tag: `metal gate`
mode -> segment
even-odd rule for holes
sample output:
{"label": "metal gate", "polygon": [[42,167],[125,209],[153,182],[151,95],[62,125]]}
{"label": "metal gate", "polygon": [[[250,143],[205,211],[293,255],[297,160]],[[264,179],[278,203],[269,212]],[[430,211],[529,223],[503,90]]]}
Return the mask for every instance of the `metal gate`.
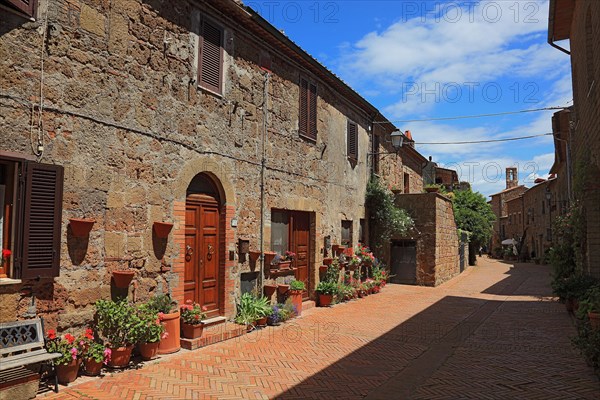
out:
{"label": "metal gate", "polygon": [[391,254],[391,274],[390,283],[412,284],[416,284],[417,271],[416,260],[416,242],[408,240],[392,241]]}

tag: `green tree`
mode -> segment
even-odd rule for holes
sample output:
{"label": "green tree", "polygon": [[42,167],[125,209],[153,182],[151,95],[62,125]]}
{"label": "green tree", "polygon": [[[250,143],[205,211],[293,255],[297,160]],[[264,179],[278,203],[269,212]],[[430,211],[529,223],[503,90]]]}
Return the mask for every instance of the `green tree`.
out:
{"label": "green tree", "polygon": [[396,206],[394,200],[394,195],[389,189],[384,186],[378,178],[372,178],[367,185],[366,198],[366,206],[369,212],[370,220],[370,244],[372,248],[378,252],[382,250],[385,244],[389,242],[394,235],[404,235],[414,226],[414,222],[410,215],[403,209]]}
{"label": "green tree", "polygon": [[481,193],[468,190],[455,191],[453,203],[454,214],[457,228],[467,231],[471,233],[471,240],[469,246],[469,263],[474,266],[476,258],[475,257],[476,251],[481,245],[489,242],[493,232],[493,223],[496,218],[491,207],[487,202],[485,197]]}

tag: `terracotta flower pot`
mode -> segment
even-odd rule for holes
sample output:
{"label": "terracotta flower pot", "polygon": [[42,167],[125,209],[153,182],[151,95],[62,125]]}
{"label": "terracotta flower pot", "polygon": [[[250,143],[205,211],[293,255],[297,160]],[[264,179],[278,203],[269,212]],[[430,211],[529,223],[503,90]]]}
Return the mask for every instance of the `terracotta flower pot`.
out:
{"label": "terracotta flower pot", "polygon": [[95,219],[84,219],[73,218],[69,219],[69,224],[73,236],[80,237],[84,237],[88,236],[95,222]]}
{"label": "terracotta flower pot", "polygon": [[333,260],[333,258],[327,257],[329,258],[324,258],[323,260],[323,264],[326,266],[328,266],[332,264]]}
{"label": "terracotta flower pot", "polygon": [[319,273],[321,274],[325,274],[327,271],[328,267],[327,265],[323,265],[319,267]]}
{"label": "terracotta flower pot", "polygon": [[259,259],[261,252],[259,251],[249,251],[249,257],[250,261],[254,263]]}
{"label": "terracotta flower pot", "polygon": [[276,254],[275,252],[264,252],[264,262],[265,268],[269,268],[271,263],[273,260]]}
{"label": "terracotta flower pot", "polygon": [[101,362],[97,362],[93,359],[89,358],[91,359],[86,359],[84,363],[84,368],[86,375],[92,376],[96,376],[100,374],[102,367],[103,363]]}
{"label": "terracotta flower pot", "polygon": [[68,364],[56,365],[56,373],[58,382],[65,385],[74,381],[77,377],[79,369],[80,363],[80,359],[74,359],[76,360],[71,360]]}
{"label": "terracotta flower pot", "polygon": [[144,361],[148,361],[151,360],[157,356],[160,343],[161,342],[153,342],[151,343],[142,343],[138,344],[139,351],[141,356]]}
{"label": "terracotta flower pot", "polygon": [[331,305],[333,299],[333,295],[327,294],[319,294],[319,306],[322,307],[327,307]]}
{"label": "terracotta flower pot", "polygon": [[277,290],[278,288],[278,293],[283,295],[284,294],[288,292],[290,285],[280,284],[278,284]]}
{"label": "terracotta flower pot", "polygon": [[204,325],[203,323],[197,324],[188,324],[184,322],[181,323],[183,337],[189,339],[194,339],[199,338],[201,337],[203,333]]}
{"label": "terracotta flower pot", "polygon": [[290,270],[291,268],[291,261],[283,261],[279,263],[278,268],[280,270]]}
{"label": "terracotta flower pot", "polygon": [[175,311],[177,312],[162,315],[162,322],[165,326],[165,337],[161,339],[159,347],[158,354],[168,354],[176,352],[180,350],[180,315],[179,311]]}
{"label": "terracotta flower pot", "polygon": [[154,232],[158,238],[167,238],[173,227],[173,223],[161,222],[154,222],[153,227]]}
{"label": "terracotta flower pot", "polygon": [[130,346],[114,348],[111,348],[111,357],[108,363],[108,366],[114,368],[123,368],[128,367],[133,347],[132,345]]}
{"label": "terracotta flower pot", "polygon": [[588,312],[588,315],[592,329],[596,330],[600,330],[600,313],[594,312]]}
{"label": "terracotta flower pot", "polygon": [[303,291],[301,290],[290,290],[289,292],[289,296],[291,300],[293,305],[295,306],[297,313],[298,316],[300,316],[302,312],[302,297]]}
{"label": "terracotta flower pot", "polygon": [[269,299],[270,299],[277,289],[277,285],[264,284],[264,290],[265,296]]}
{"label": "terracotta flower pot", "polygon": [[267,317],[264,317],[257,319],[255,323],[256,323],[257,326],[266,326],[267,324]]}
{"label": "terracotta flower pot", "polygon": [[435,193],[439,192],[439,188],[435,187],[426,187],[425,190],[427,193]]}
{"label": "terracotta flower pot", "polygon": [[116,270],[112,272],[112,276],[114,283],[117,288],[127,288],[131,282],[136,271],[128,270]]}

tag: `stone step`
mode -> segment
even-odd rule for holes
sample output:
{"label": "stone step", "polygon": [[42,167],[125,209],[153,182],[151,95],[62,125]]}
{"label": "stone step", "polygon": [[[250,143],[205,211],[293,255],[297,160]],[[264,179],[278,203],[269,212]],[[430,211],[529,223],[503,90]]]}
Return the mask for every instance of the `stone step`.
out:
{"label": "stone step", "polygon": [[246,327],[226,321],[226,318],[222,317],[216,317],[205,321],[217,320],[218,321],[213,321],[207,326],[205,326],[202,337],[194,339],[181,338],[180,343],[182,348],[190,350],[193,350],[240,336],[246,334]]}
{"label": "stone step", "polygon": [[211,318],[205,319],[203,321],[206,329],[209,326],[225,323],[227,319],[225,318],[227,317],[220,316],[219,316]]}

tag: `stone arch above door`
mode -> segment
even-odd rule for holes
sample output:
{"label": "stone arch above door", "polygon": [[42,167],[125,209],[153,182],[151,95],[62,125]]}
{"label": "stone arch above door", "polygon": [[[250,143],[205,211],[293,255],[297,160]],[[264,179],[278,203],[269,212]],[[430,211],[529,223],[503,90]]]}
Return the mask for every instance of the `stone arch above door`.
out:
{"label": "stone arch above door", "polygon": [[185,201],[187,188],[194,177],[200,174],[204,174],[211,179],[219,191],[219,196],[223,206],[235,207],[235,190],[228,176],[228,171],[234,171],[234,166],[230,161],[211,157],[206,157],[202,158],[196,158],[187,162],[181,170],[176,181],[173,191],[176,199]]}

